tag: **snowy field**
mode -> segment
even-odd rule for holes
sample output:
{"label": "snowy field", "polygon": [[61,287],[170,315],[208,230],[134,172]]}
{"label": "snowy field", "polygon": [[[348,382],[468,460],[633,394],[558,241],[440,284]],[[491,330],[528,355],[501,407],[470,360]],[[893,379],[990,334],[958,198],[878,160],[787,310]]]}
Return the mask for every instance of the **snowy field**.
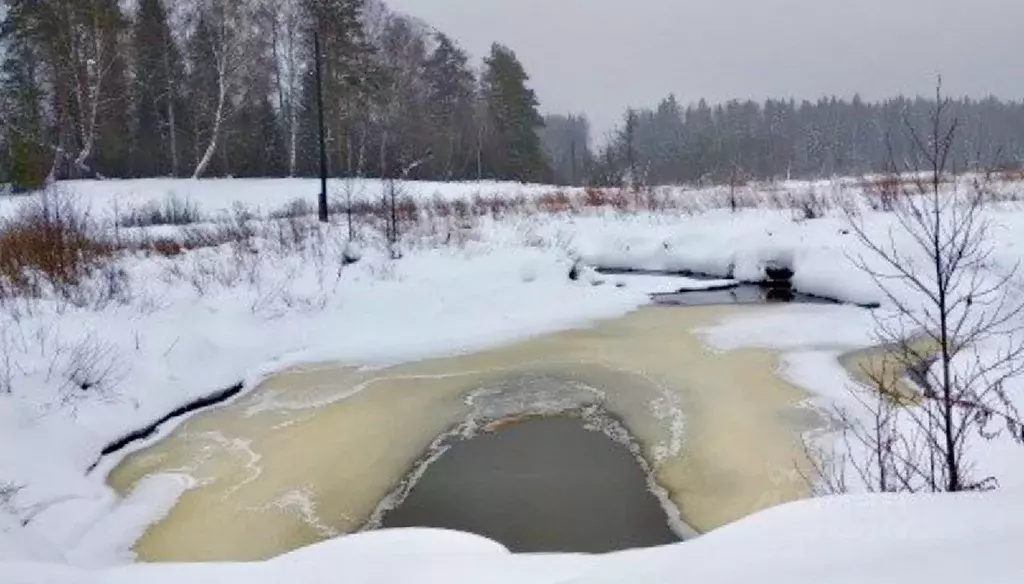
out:
{"label": "snowy field", "polygon": [[[558,210],[558,198],[564,196],[587,206],[603,203],[622,209],[627,207],[661,211],[670,208],[677,212],[702,212],[735,204],[743,208],[790,208],[799,212],[810,201],[812,207],[836,207],[858,199],[864,181],[882,180],[879,176],[857,179],[757,183],[731,188],[722,186],[702,188],[678,187],[655,187],[639,195],[624,194],[620,202],[610,195],[607,200],[587,200],[587,189],[506,182],[468,182],[444,183],[421,181],[394,181],[393,188],[398,199],[409,199],[423,205],[463,202],[468,205],[487,204],[493,199],[534,207],[546,205]],[[286,213],[300,200],[314,210],[321,185],[319,179],[137,179],[133,180],[68,181],[58,184],[58,190],[75,199],[84,211],[96,218],[125,220],[134,212],[163,207],[170,201],[182,203],[195,210],[200,220],[211,221],[230,217],[238,207],[257,217]],[[333,208],[342,208],[348,203],[374,203],[391,194],[392,184],[376,179],[329,179],[328,198]],[[9,216],[17,210],[24,197],[7,195],[0,188],[0,217]],[[1018,182],[998,185],[999,192],[1013,200],[1024,197],[1024,189]]]}
{"label": "snowy field", "polygon": [[[371,211],[357,219],[358,246],[348,244],[343,215],[324,228],[299,212],[268,218],[300,198],[314,199],[318,183],[302,180],[68,182],[60,188],[86,210],[102,231],[128,242],[195,239],[194,226],[126,224],[121,218],[177,197],[199,210],[201,228],[220,235],[188,252],[160,254],[140,242],[67,291],[42,286],[34,297],[0,296],[0,558],[0,582],[270,582],[286,577],[305,581],[400,582],[651,582],[682,578],[700,582],[906,582],[1018,582],[1024,568],[1014,553],[1024,541],[1024,473],[1024,450],[1006,437],[971,444],[982,473],[998,474],[1002,488],[995,493],[939,497],[858,496],[810,501],[777,508],[684,544],[599,557],[509,555],[498,545],[465,536],[423,531],[366,534],[326,543],[261,564],[195,567],[126,565],[134,537],[168,510],[187,483],[168,476],[120,501],[103,482],[118,455],[100,458],[105,446],[188,402],[239,383],[249,390],[267,376],[295,364],[330,360],[375,366],[472,351],[625,314],[648,301],[648,294],[703,285],[687,278],[603,277],[584,267],[575,281],[567,276],[576,262],[607,268],[697,272],[728,280],[762,281],[767,267],[790,268],[799,291],[888,309],[887,298],[853,260],[874,262],[851,232],[843,209],[858,211],[869,234],[882,241],[896,224],[893,214],[873,210],[872,199],[851,181],[779,184],[770,191],[745,188],[733,213],[728,189],[598,195],[543,186],[409,183],[399,187],[421,205],[400,223],[399,259],[391,259],[380,218]],[[789,306],[762,318],[728,321],[705,332],[709,343],[721,349],[764,346],[785,352],[783,375],[810,391],[814,408],[849,403],[849,377],[836,361],[839,354],[873,345],[871,312],[847,306]],[[1024,209],[1016,204],[1020,186],[1010,183],[986,207],[995,248],[980,277],[995,279],[1023,257]],[[0,216],[15,217],[32,198],[0,198]],[[383,185],[365,180],[353,197],[375,202]],[[1024,409],[1024,390],[1019,380],[1006,389]],[[345,198],[346,184],[332,182],[332,199]],[[911,242],[897,232],[893,243],[909,251]],[[501,199],[529,201],[505,208],[492,202]],[[896,288],[894,294],[913,302],[913,290]]]}
{"label": "snowy field", "polygon": [[[320,187],[319,179],[209,179],[199,180],[145,179],[141,180],[69,181],[61,184],[61,188],[79,198],[85,209],[94,215],[109,216],[129,213],[134,209],[142,209],[150,205],[162,205],[168,198],[191,202],[204,217],[215,218],[230,214],[238,204],[256,215],[264,215],[285,209],[296,199],[304,199],[315,206]],[[397,194],[424,201],[438,199],[448,201],[493,196],[530,198],[559,190],[553,186],[500,182],[445,183],[410,181],[397,183]],[[377,201],[386,188],[383,182],[375,179],[330,179],[328,183],[329,199],[336,204],[345,201]],[[17,197],[0,197],[0,216],[12,213],[18,204]]]}

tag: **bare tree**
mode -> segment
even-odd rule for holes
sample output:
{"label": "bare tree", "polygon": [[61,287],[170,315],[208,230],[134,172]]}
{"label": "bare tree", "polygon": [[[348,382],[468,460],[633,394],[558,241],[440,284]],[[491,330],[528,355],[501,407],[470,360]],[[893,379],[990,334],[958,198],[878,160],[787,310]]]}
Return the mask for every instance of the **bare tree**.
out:
{"label": "bare tree", "polygon": [[894,310],[877,317],[877,339],[890,350],[888,366],[913,381],[913,393],[901,389],[892,373],[877,372],[868,380],[874,395],[859,398],[869,415],[858,417],[840,413],[847,427],[847,437],[870,453],[853,464],[870,488],[886,491],[945,491],[982,490],[996,487],[996,477],[977,477],[969,450],[971,437],[993,438],[1004,431],[1024,443],[1024,425],[1005,384],[1024,370],[1024,347],[1020,326],[1024,305],[1014,286],[1018,266],[999,268],[993,260],[992,224],[983,207],[988,187],[980,177],[967,184],[950,172],[950,158],[957,135],[957,120],[947,121],[950,102],[942,97],[940,81],[935,108],[923,132],[907,121],[907,131],[922,163],[894,183],[901,191],[885,204],[892,207],[896,225],[881,237],[867,226],[862,217],[850,216],[851,229],[868,253],[853,261],[874,280]]}
{"label": "bare tree", "polygon": [[398,179],[388,178],[384,180],[385,189],[383,198],[384,208],[389,215],[386,219],[386,239],[388,243],[391,259],[400,259],[401,253],[397,246],[400,237],[399,228],[398,203],[403,194],[403,186],[409,175],[415,170],[428,162],[433,154],[428,152],[421,156],[403,165],[398,175]]}
{"label": "bare tree", "polygon": [[199,4],[200,20],[205,25],[200,32],[205,38],[200,41],[208,44],[206,50],[212,56],[216,88],[211,119],[207,120],[210,127],[207,145],[193,172],[193,178],[200,178],[206,171],[218,149],[224,124],[231,112],[231,93],[237,86],[253,53],[252,44],[259,41],[258,28],[254,23],[259,10],[259,2],[240,2],[229,0],[205,0]]}
{"label": "bare tree", "polygon": [[750,182],[750,175],[744,169],[739,161],[734,160],[730,166],[730,170],[728,178],[729,194],[729,203],[731,211],[735,214],[738,210],[740,205],[739,197],[737,192],[738,188],[745,186]]}
{"label": "bare tree", "polygon": [[297,163],[299,124],[298,112],[301,89],[300,81],[305,69],[302,53],[303,41],[302,14],[299,0],[280,0],[266,5],[266,12],[269,19],[272,38],[272,46],[278,97],[278,106],[287,130],[288,168],[289,176],[295,176]]}

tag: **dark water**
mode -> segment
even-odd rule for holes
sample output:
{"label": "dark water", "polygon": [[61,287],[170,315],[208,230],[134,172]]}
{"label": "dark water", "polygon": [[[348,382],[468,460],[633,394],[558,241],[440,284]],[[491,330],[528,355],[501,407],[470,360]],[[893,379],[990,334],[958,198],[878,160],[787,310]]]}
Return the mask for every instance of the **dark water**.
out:
{"label": "dark water", "polygon": [[428,527],[451,529],[478,534],[499,542],[515,552],[564,552],[599,553],[678,542],[679,538],[668,528],[667,517],[657,498],[648,490],[644,472],[627,448],[602,433],[585,429],[581,420],[573,418],[537,418],[505,427],[499,430],[454,443],[448,452],[428,468],[406,500],[383,518],[383,528]]}
{"label": "dark water", "polygon": [[[710,306],[736,304],[805,303],[820,304],[838,304],[837,300],[801,293],[793,289],[788,280],[767,280],[762,283],[737,283],[707,290],[683,290],[673,293],[653,294],[652,298],[655,304],[673,306]],[[676,276],[683,276],[700,281],[720,280],[723,278],[688,271],[666,272],[643,270],[599,269],[599,273],[607,275],[623,275],[636,274],[671,277]]]}
{"label": "dark water", "polygon": [[692,291],[686,291],[669,294],[655,294],[651,296],[655,303],[660,305],[681,306],[707,306],[731,304],[809,303],[818,304],[837,304],[834,300],[800,293],[787,288],[771,288],[758,285],[742,284],[729,288],[723,289]]}
{"label": "dark water", "polygon": [[[652,294],[651,298],[655,303],[669,306],[716,306],[724,304],[766,304],[798,302],[808,304],[841,304],[839,300],[806,294],[795,290],[788,279],[794,275],[790,272],[784,276],[785,280],[775,280],[767,279],[762,283],[738,283],[709,290],[686,290],[665,294]],[[679,272],[657,272],[647,269],[619,269],[599,268],[597,272],[608,276],[635,275],[672,277],[681,276],[699,281],[707,281],[722,280],[722,278],[683,270]]]}

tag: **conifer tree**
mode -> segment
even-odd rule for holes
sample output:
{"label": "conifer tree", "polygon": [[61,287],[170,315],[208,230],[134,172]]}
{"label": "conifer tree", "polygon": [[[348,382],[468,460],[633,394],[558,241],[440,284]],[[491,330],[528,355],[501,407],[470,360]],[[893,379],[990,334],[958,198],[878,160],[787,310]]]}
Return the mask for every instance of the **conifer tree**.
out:
{"label": "conifer tree", "polygon": [[538,110],[539,102],[533,90],[526,85],[529,77],[513,51],[499,44],[493,44],[490,55],[485,59],[485,68],[481,83],[482,98],[486,104],[487,120],[491,127],[490,138],[484,153],[489,177],[525,181],[539,181],[546,175],[546,163],[542,152],[538,130],[543,127],[543,119]]}
{"label": "conifer tree", "polygon": [[436,45],[424,66],[424,74],[431,127],[435,135],[434,157],[432,166],[435,175],[447,179],[466,178],[471,160],[475,130],[473,126],[473,103],[476,81],[475,75],[469,67],[469,57],[446,35],[438,32],[435,36]]}
{"label": "conifer tree", "polygon": [[[374,49],[367,37],[363,21],[365,0],[303,0],[303,14],[307,27],[307,52],[309,64],[304,68],[307,72],[300,121],[304,142],[315,144],[317,112],[313,60],[313,34],[319,35],[323,72],[323,90],[328,152],[328,163],[331,174],[354,172],[360,156],[357,152],[358,117],[364,114],[370,99],[379,84],[371,60]],[[315,149],[308,145],[302,150],[308,159]],[[304,166],[308,168],[315,167],[314,160],[307,160]]]}
{"label": "conifer tree", "polygon": [[39,188],[45,182],[53,156],[46,146],[47,142],[42,106],[44,94],[40,85],[39,56],[32,39],[33,26],[30,0],[8,2],[5,18],[0,24],[0,41],[6,48],[6,59],[0,72],[0,126],[2,134],[6,178],[16,192]]}

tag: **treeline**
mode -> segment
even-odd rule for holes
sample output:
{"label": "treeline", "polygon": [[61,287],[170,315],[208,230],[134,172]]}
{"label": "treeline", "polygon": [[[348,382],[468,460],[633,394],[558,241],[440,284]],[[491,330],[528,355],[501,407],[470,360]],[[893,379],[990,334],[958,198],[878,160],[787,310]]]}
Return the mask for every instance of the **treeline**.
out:
{"label": "treeline", "polygon": [[[556,164],[558,160],[572,160],[567,153],[575,142],[565,139],[547,144],[562,180],[570,180],[571,168],[587,167],[582,179],[595,184],[646,184],[724,182],[735,180],[827,177],[837,175],[850,176],[896,169],[914,169],[923,163],[914,145],[915,135],[925,139],[936,100],[898,98],[870,104],[856,97],[851,100],[828,98],[816,101],[770,100],[763,103],[733,101],[713,107],[703,100],[685,108],[671,95],[654,109],[628,109],[609,144],[599,154],[579,153],[573,163]],[[962,170],[993,167],[1018,169],[1024,160],[1024,102],[989,99],[980,100],[962,99],[949,102],[948,116],[958,124],[951,155],[948,168]],[[583,123],[576,117],[553,119],[556,125],[575,127],[578,135]]]}
{"label": "treeline", "polygon": [[478,68],[453,40],[418,21],[391,11],[375,0],[137,0],[132,12],[123,11],[120,0],[5,0],[0,33],[3,61],[0,83],[0,181],[31,189],[48,180],[89,177],[136,177],[311,176],[319,172],[318,131],[314,36],[320,39],[329,172],[333,176],[375,176],[449,180],[487,178],[537,181],[550,178],[537,134],[543,123],[525,71],[513,51],[497,43]]}
{"label": "treeline", "polygon": [[[722,182],[734,180],[851,175],[917,166],[911,127],[922,129],[935,105],[933,100],[897,98],[874,104],[855,99],[736,101],[714,106],[702,101],[685,107],[669,96],[654,108],[629,109],[610,140],[595,152],[586,115],[538,115],[538,100],[514,51],[496,43],[478,66],[452,39],[421,22],[393,12],[377,0],[135,0],[129,12],[121,0],[0,0],[0,181],[27,190],[50,180],[90,177],[135,177],[314,176],[319,170],[314,35],[320,39],[329,174],[333,175],[445,180],[500,179],[598,185]],[[965,170],[979,165],[1018,168],[1024,158],[1024,102],[965,99],[953,102],[950,114],[960,122],[950,165]]]}

